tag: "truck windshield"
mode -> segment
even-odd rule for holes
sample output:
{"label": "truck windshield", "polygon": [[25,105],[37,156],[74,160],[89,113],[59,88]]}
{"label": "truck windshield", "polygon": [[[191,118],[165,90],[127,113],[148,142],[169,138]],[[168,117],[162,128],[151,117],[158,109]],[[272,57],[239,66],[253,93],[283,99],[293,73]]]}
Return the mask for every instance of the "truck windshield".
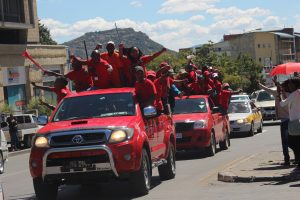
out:
{"label": "truck windshield", "polygon": [[179,114],[196,113],[205,113],[209,112],[207,110],[206,102],[204,98],[200,98],[196,99],[177,99],[176,102],[174,110],[174,114]]}
{"label": "truck windshield", "polygon": [[131,93],[119,93],[115,94],[109,94],[93,95],[77,97],[70,98],[64,99],[62,103],[59,107],[53,118],[53,122],[77,119],[96,118],[106,117],[127,116],[131,116],[135,115],[135,104]]}
{"label": "truck windshield", "polygon": [[259,92],[257,99],[258,102],[265,101],[271,101],[275,100],[274,96],[269,94],[265,91],[260,91],[262,92]]}
{"label": "truck windshield", "polygon": [[250,113],[251,109],[250,111],[250,107],[248,103],[246,102],[231,102],[229,105],[228,113]]}

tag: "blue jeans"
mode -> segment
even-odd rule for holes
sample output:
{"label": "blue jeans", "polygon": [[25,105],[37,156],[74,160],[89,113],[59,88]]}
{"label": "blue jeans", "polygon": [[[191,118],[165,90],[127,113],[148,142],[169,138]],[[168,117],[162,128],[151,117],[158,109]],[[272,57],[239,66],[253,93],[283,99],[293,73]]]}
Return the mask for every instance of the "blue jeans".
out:
{"label": "blue jeans", "polygon": [[288,130],[288,126],[289,120],[287,119],[282,119],[281,122],[280,126],[281,136],[282,147],[283,151],[284,159],[285,162],[289,162],[290,160],[289,152],[288,147],[289,147],[288,142],[288,134],[289,136]]}

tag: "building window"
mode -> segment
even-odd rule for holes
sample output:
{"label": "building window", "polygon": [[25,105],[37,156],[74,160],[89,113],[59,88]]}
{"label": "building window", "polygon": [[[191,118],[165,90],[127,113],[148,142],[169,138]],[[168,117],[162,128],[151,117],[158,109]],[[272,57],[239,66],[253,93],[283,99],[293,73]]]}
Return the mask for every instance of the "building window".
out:
{"label": "building window", "polygon": [[258,48],[260,48],[260,44],[258,44]]}
{"label": "building window", "polygon": [[26,97],[25,88],[25,84],[21,84],[23,85],[18,85],[8,86],[4,87],[4,93],[5,99],[9,106],[15,111],[19,111],[24,110],[24,106],[26,105]]}
{"label": "building window", "polygon": [[268,47],[271,48],[271,44],[269,42]]}
{"label": "building window", "polygon": [[263,59],[259,58],[259,62],[263,61],[261,60]]}
{"label": "building window", "polygon": [[265,48],[265,44],[263,44],[263,48]]}
{"label": "building window", "polygon": [[30,19],[30,24],[34,24],[34,19],[33,8],[33,4],[32,0],[28,0],[29,13]]}
{"label": "building window", "polygon": [[5,21],[10,22],[21,23],[25,23],[24,8],[23,0],[3,0],[4,22]]}

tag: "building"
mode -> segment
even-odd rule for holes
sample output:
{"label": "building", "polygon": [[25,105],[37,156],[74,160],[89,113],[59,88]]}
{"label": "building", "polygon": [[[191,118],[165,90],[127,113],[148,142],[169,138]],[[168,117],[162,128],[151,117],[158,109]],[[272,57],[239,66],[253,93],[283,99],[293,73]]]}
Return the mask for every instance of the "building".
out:
{"label": "building", "polygon": [[24,51],[26,50],[42,65],[47,69],[63,72],[67,69],[67,61],[68,55],[66,46],[56,45],[40,45],[36,0],[0,0],[0,83],[0,104],[6,103],[10,106],[17,112],[22,112],[25,108],[27,103],[33,98],[41,95],[45,95],[45,98],[51,101],[56,97],[51,93],[44,93],[32,88],[30,82],[36,82],[41,85],[48,86],[53,84],[54,77],[43,76],[42,72],[27,59],[21,56]]}
{"label": "building", "polygon": [[242,54],[250,56],[254,60],[260,65],[261,65],[264,76],[268,79],[267,82],[271,83],[270,77],[268,77],[268,74],[273,67],[279,64],[290,62],[300,62],[300,33],[295,33],[293,28],[283,28],[285,29],[273,30],[257,30],[241,34],[228,35],[224,35],[223,40],[220,42],[213,44],[212,51],[218,54],[226,53],[226,54],[235,58]]}

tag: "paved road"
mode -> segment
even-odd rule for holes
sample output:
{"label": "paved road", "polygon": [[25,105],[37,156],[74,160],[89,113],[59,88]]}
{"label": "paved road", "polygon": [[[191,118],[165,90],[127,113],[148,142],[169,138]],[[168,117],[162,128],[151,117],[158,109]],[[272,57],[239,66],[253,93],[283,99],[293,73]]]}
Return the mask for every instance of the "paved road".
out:
{"label": "paved road", "polygon": [[[199,199],[211,199],[215,200],[220,199],[226,199],[230,200],[241,199],[254,199],[261,200],[270,199],[275,200],[290,199],[299,199],[299,184],[287,183],[280,185],[273,183],[246,183],[248,184],[227,183],[217,182],[217,172],[227,167],[233,165],[246,159],[253,155],[264,151],[268,151],[272,150],[277,151],[281,151],[279,128],[278,126],[269,126],[265,128],[263,133],[250,138],[236,138],[231,140],[232,145],[229,150],[219,152],[213,157],[206,157],[200,154],[179,154],[177,164],[177,174],[175,180],[160,182],[158,177],[157,170],[154,170],[153,187],[149,195],[143,197],[135,198],[129,193],[129,189],[127,183],[123,182],[116,184],[102,184],[94,188],[88,190],[77,186],[69,186],[60,188],[58,199],[63,200],[70,199],[74,200],[85,199],[89,200],[100,199],[170,199],[174,200]],[[6,172],[0,176],[0,179],[4,187],[6,200],[20,199],[24,200],[35,199],[33,188],[28,168],[28,153],[10,158],[6,166]]]}

